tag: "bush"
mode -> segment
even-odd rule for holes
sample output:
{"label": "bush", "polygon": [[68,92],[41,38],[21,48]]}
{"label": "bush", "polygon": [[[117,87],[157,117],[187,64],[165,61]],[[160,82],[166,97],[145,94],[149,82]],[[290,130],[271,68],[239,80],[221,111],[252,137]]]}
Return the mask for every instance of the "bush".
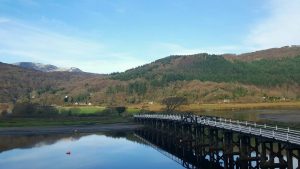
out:
{"label": "bush", "polygon": [[120,115],[126,111],[126,107],[124,106],[117,106],[119,107],[115,107],[115,109],[118,113]]}
{"label": "bush", "polygon": [[175,112],[173,111],[182,105],[184,105],[188,103],[187,100],[187,98],[183,97],[175,96],[177,97],[169,97],[165,98],[162,100],[162,104],[166,106],[166,111],[170,113],[171,112]]}
{"label": "bush", "polygon": [[2,110],[1,114],[0,114],[3,118],[4,117],[8,116],[8,111],[6,110]]}
{"label": "bush", "polygon": [[36,103],[16,103],[12,111],[12,116],[32,117],[45,117],[54,116],[58,115],[59,112],[58,109],[52,106],[48,106],[40,105]]}
{"label": "bush", "polygon": [[116,116],[118,113],[115,109],[110,107],[111,108],[107,108],[102,111],[96,112],[96,115],[101,116]]}
{"label": "bush", "polygon": [[247,95],[248,91],[246,88],[240,87],[238,87],[234,89],[233,92],[233,97],[236,98],[243,97]]}

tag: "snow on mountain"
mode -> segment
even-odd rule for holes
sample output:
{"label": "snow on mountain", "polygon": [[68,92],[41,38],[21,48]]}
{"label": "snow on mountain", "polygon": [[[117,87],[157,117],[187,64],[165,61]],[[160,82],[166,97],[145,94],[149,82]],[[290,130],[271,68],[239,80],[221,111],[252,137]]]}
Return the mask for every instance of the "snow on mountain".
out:
{"label": "snow on mountain", "polygon": [[67,72],[81,72],[83,71],[78,68],[72,67],[68,68],[58,67],[53,65],[47,64],[38,63],[28,62],[17,62],[19,63],[14,63],[14,65],[19,66],[24,68],[36,70],[44,72],[54,72],[58,71]]}

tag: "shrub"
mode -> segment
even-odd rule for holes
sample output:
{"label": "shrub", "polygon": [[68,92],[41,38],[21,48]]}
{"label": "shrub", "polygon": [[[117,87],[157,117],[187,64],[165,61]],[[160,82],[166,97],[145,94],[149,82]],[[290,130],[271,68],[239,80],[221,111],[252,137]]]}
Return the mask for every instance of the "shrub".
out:
{"label": "shrub", "polygon": [[182,105],[184,105],[188,103],[187,100],[188,99],[184,97],[180,97],[176,96],[177,97],[170,97],[164,98],[162,101],[162,105],[163,103],[166,107],[166,111],[168,112],[172,112],[176,109]]}
{"label": "shrub", "polygon": [[1,114],[0,114],[3,118],[4,117],[8,116],[8,111],[6,110],[2,110]]}
{"label": "shrub", "polygon": [[118,113],[120,115],[126,111],[126,107],[124,106],[117,106],[119,107],[115,107],[115,109]]}
{"label": "shrub", "polygon": [[52,106],[38,105],[40,104],[34,103],[29,103],[25,102],[27,103],[16,103],[12,111],[13,112],[12,115],[14,116],[31,117],[37,117],[35,116],[44,117],[54,116],[58,115],[59,112],[57,108]]}

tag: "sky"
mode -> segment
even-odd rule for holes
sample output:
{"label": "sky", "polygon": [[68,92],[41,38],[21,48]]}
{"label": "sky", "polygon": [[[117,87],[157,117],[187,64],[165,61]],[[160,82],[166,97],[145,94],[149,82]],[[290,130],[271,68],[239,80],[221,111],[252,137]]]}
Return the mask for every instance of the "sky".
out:
{"label": "sky", "polygon": [[170,55],[204,53],[216,54],[229,53],[242,53],[269,48],[300,44],[300,0],[294,0],[174,0],[62,0],[0,0],[0,62],[11,63],[26,61],[48,64],[64,67],[77,67],[87,72],[102,73],[121,72],[153,61]]}

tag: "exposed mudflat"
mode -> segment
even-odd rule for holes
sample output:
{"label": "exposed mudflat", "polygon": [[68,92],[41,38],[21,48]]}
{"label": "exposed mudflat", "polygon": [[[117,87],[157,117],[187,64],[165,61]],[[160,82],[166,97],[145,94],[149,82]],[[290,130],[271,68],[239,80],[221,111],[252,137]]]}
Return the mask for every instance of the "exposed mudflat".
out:
{"label": "exposed mudflat", "polygon": [[279,112],[275,113],[263,113],[258,115],[259,117],[259,118],[272,121],[275,121],[289,123],[289,122],[296,123],[300,123],[300,114],[299,110],[289,110],[284,112],[278,113]]}

